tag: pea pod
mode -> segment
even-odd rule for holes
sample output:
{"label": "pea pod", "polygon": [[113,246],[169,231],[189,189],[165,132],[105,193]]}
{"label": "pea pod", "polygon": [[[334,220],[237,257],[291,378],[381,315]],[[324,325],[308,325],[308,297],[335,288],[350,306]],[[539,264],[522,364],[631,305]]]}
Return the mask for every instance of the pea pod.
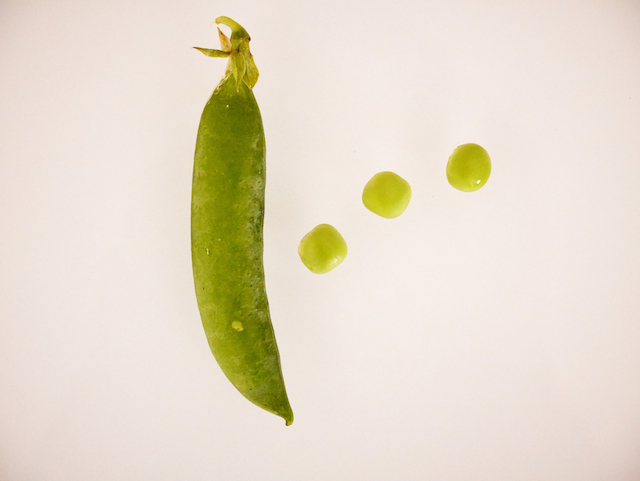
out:
{"label": "pea pod", "polygon": [[286,393],[278,349],[270,317],[263,266],[263,233],[266,157],[264,133],[260,112],[252,90],[258,78],[258,72],[249,49],[249,36],[245,29],[228,17],[219,17],[215,22],[231,28],[232,34],[229,39],[219,30],[222,50],[197,48],[210,57],[229,57],[227,70],[204,108],[197,136],[193,177],[191,220],[192,260],[197,301],[205,332],[213,355],[229,380],[252,403],[283,418],[289,426],[293,421],[293,414]]}

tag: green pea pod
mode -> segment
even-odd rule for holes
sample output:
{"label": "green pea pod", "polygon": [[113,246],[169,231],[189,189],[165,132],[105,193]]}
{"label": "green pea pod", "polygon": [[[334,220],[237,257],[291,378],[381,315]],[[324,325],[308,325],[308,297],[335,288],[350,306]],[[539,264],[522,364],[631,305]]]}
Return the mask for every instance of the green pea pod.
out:
{"label": "green pea pod", "polygon": [[249,35],[240,25],[225,16],[215,20],[230,27],[233,32],[230,39],[220,32],[222,50],[198,49],[207,55],[215,57],[230,57],[227,71],[204,108],[197,136],[193,177],[191,225],[193,271],[198,305],[204,328],[212,353],[228,379],[245,397],[258,406],[285,419],[287,426],[293,422],[293,415],[286,393],[275,336],[271,321],[265,286],[263,262],[263,232],[266,156],[264,133],[260,112],[252,90],[258,78],[258,72],[249,50]]}

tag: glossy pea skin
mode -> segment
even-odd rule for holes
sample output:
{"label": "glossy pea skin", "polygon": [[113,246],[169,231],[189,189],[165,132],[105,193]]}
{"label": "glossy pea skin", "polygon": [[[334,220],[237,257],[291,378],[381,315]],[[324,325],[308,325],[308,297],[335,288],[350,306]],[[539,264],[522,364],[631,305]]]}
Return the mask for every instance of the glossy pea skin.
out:
{"label": "glossy pea skin", "polygon": [[366,208],[382,217],[390,219],[398,217],[406,210],[411,198],[411,189],[408,182],[398,175],[392,172],[385,171],[375,174],[364,187],[362,201]]}
{"label": "glossy pea skin", "polygon": [[265,285],[263,262],[263,233],[266,157],[265,140],[260,112],[251,88],[228,73],[215,90],[204,108],[197,136],[193,177],[191,220],[192,258],[197,302],[210,349],[225,375],[246,398],[258,406],[285,419],[287,426],[293,422],[293,414],[286,394],[279,353],[271,320]]}
{"label": "glossy pea skin", "polygon": [[344,261],[348,251],[346,242],[340,233],[332,226],[328,224],[320,224],[315,227],[303,237],[299,244],[298,252],[303,264],[312,272],[318,274],[323,274],[331,271]]}
{"label": "glossy pea skin", "polygon": [[446,172],[449,183],[455,188],[464,192],[472,192],[477,190],[484,186],[488,180],[491,172],[491,161],[489,155],[485,149],[479,145],[473,143],[469,143],[458,146],[449,158],[447,163]]}

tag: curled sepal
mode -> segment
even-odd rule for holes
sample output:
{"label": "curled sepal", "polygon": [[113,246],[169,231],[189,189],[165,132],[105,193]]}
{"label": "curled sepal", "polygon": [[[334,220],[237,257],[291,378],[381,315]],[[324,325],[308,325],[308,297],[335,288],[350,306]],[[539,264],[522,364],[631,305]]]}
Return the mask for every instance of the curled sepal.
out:
{"label": "curled sepal", "polygon": [[218,28],[219,37],[221,45],[221,50],[193,47],[206,55],[212,57],[228,57],[229,60],[223,81],[230,75],[233,75],[236,80],[238,89],[242,81],[251,89],[256,85],[259,75],[259,73],[249,48],[250,37],[246,30],[236,22],[227,17],[218,17],[215,23],[227,25],[232,31],[231,38],[229,38]]}
{"label": "curled sepal", "polygon": [[253,88],[257,82],[259,76],[259,72],[251,54],[250,55],[249,49],[248,42],[246,45],[246,51],[248,55],[244,56],[244,75],[243,79],[249,88]]}
{"label": "curled sepal", "polygon": [[209,49],[196,47],[192,47],[198,50],[204,54],[210,57],[227,57],[231,56],[229,51],[225,51],[213,49]]}
{"label": "curled sepal", "polygon": [[229,18],[224,16],[216,18],[216,23],[228,26],[231,30],[231,36],[229,40],[223,33],[219,31],[223,51],[230,48],[229,63],[226,70],[233,75],[238,83],[243,82],[250,88],[253,88],[257,82],[259,75],[257,67],[250,52],[249,45],[250,37],[247,31],[241,25]]}
{"label": "curled sepal", "polygon": [[231,52],[232,48],[232,45],[230,40],[218,27],[218,32],[222,50],[226,52]]}

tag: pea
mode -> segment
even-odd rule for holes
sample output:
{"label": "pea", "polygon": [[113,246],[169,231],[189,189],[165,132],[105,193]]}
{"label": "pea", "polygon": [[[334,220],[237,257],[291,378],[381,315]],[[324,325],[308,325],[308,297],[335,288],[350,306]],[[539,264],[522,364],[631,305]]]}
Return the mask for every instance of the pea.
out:
{"label": "pea", "polygon": [[312,272],[319,274],[323,274],[332,270],[344,261],[347,255],[347,245],[344,239],[338,231],[332,226],[328,224],[319,224],[304,236],[300,242],[298,251],[301,259],[305,266]]}
{"label": "pea", "polygon": [[446,172],[449,183],[455,188],[464,192],[472,192],[477,190],[484,186],[488,180],[491,172],[491,161],[489,155],[485,149],[479,145],[473,143],[469,143],[458,146],[449,158],[447,163]]}
{"label": "pea", "polygon": [[391,219],[399,216],[406,210],[411,198],[411,189],[408,182],[393,172],[379,172],[372,177],[364,187],[362,200],[365,206],[371,211],[382,217]]}
{"label": "pea", "polygon": [[293,421],[293,415],[285,389],[280,360],[266,294],[263,261],[263,230],[266,160],[265,140],[261,116],[252,88],[258,79],[258,72],[249,50],[249,35],[239,24],[226,17],[219,17],[215,22],[229,26],[233,32],[230,38],[219,32],[223,50],[199,49],[208,56],[230,58],[227,70],[205,106],[197,135],[194,165],[191,216],[191,244],[194,280],[199,311],[211,351],[227,378],[252,403],[283,418],[289,426]]}

